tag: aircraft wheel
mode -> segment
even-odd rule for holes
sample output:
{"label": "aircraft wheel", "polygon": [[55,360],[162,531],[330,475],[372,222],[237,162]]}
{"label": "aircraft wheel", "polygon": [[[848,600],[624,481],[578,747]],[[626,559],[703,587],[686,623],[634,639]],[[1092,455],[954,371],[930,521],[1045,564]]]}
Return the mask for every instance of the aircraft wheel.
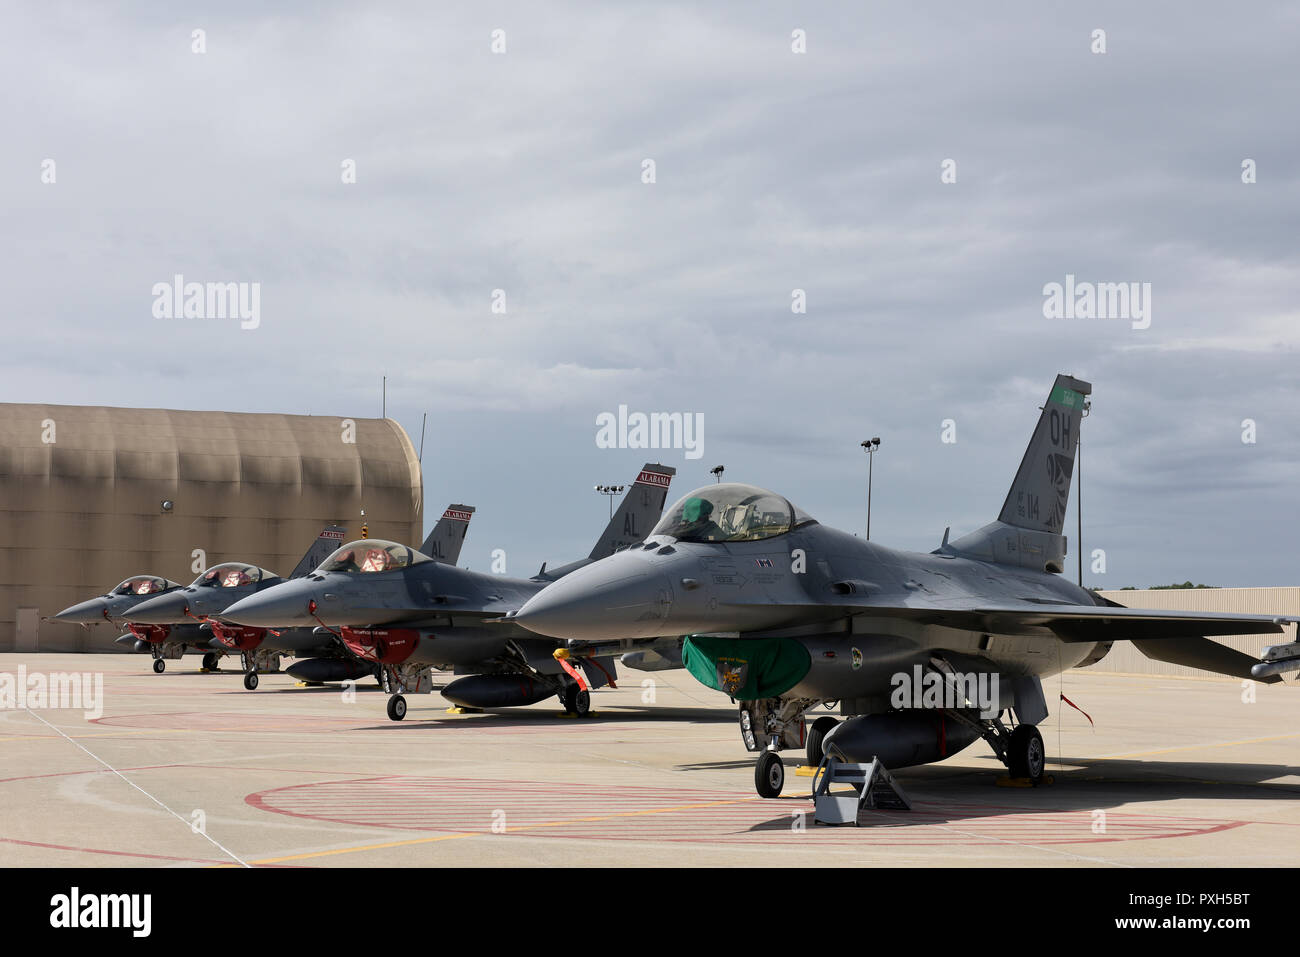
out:
{"label": "aircraft wheel", "polygon": [[773,751],[765,750],[760,756],[755,767],[755,784],[757,792],[763,798],[778,798],[783,789],[785,773],[783,764],[779,754]]}
{"label": "aircraft wheel", "polygon": [[580,717],[587,717],[590,713],[590,693],[579,688],[578,684],[574,683],[566,686],[563,697],[564,706],[566,711]]}
{"label": "aircraft wheel", "polygon": [[160,658],[154,660],[153,665],[153,671],[158,674],[162,674],[165,670],[165,661]]}
{"label": "aircraft wheel", "polygon": [[1045,768],[1045,750],[1042,738],[1036,726],[1029,724],[1021,724],[1012,731],[1007,751],[1009,772],[1012,778],[1027,778],[1037,782],[1042,778]]}
{"label": "aircraft wheel", "polygon": [[816,719],[808,733],[806,744],[806,756],[808,765],[814,767],[819,766],[824,756],[822,744],[825,737],[838,723],[837,719],[829,716],[821,716]]}
{"label": "aircraft wheel", "polygon": [[246,690],[253,691],[258,687],[259,679],[256,671],[250,670],[244,676],[243,683]]}
{"label": "aircraft wheel", "polygon": [[401,694],[395,694],[389,698],[387,706],[387,712],[390,719],[394,721],[400,721],[405,717],[407,709],[406,701]]}
{"label": "aircraft wheel", "polygon": [[206,670],[215,670],[215,655],[210,652],[203,654],[201,661],[201,667]]}

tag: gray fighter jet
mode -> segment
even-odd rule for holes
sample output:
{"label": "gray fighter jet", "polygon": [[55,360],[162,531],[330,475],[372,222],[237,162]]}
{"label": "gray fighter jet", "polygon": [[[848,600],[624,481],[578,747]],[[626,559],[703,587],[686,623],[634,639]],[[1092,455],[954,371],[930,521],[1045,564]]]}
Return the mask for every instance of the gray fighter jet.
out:
{"label": "gray fighter jet", "polygon": [[[1046,756],[1037,725],[1048,713],[1041,679],[1101,659],[1116,640],[1130,640],[1147,656],[1228,675],[1276,682],[1280,671],[1300,670],[1300,642],[1275,647],[1262,662],[1204,636],[1281,632],[1282,617],[1123,608],[1060,577],[1065,561],[1064,519],[1088,383],[1058,375],[997,521],[927,553],[902,552],[821,525],[782,496],[750,485],[720,484],[696,489],[674,505],[644,543],[582,569],[533,596],[511,620],[539,634],[566,639],[573,655],[611,655],[648,639],[681,636],[684,664],[698,680],[740,702],[741,735],[749,751],[761,751],[755,771],[756,788],[763,797],[775,797],[784,783],[780,749],[806,747],[809,764],[817,765],[828,750],[844,761],[879,761],[893,769],[940,760],[984,737],[1015,778],[1042,779]],[[843,723],[826,714],[806,726],[808,710],[838,701]]]}
{"label": "gray fighter jet", "polygon": [[[124,580],[105,594],[73,605],[52,616],[53,620],[81,625],[85,627],[106,622],[118,628],[127,627],[128,631],[114,640],[116,644],[139,651],[147,650],[154,641],[162,642],[167,633],[146,626],[132,625],[130,619],[133,609],[159,596],[173,593],[184,588],[181,584],[159,576],[149,575],[134,575]],[[177,632],[183,641],[174,652],[169,652],[170,657],[176,658],[189,646],[204,653],[203,668],[214,666],[219,655],[206,648],[207,637],[199,632],[198,623],[188,623]],[[155,670],[162,671],[161,667],[155,666]]]}
{"label": "gray fighter jet", "polygon": [[[328,525],[286,579],[259,567],[237,562],[227,562],[208,569],[189,586],[173,590],[138,605],[129,613],[134,624],[172,627],[200,620],[210,632],[213,647],[241,656],[245,673],[244,685],[249,691],[258,688],[258,672],[279,671],[281,656],[287,654],[300,659],[286,670],[290,675],[312,683],[353,680],[375,673],[374,666],[352,656],[333,634],[318,628],[288,628],[281,630],[240,626],[222,619],[224,611],[239,600],[306,576],[328,558],[346,538],[344,526]],[[456,563],[474,507],[457,504],[448,507],[420,548],[443,557],[435,560]]]}
{"label": "gray fighter jet", "polygon": [[477,708],[528,705],[556,694],[569,712],[582,715],[590,710],[589,690],[613,683],[616,668],[612,659],[587,655],[575,667],[552,640],[544,640],[518,627],[492,621],[522,606],[528,598],[575,570],[639,542],[660,517],[674,468],[646,463],[587,558],[525,579],[468,571],[432,561],[429,556],[393,542],[368,539],[344,545],[308,577],[244,599],[226,609],[225,618],[247,626],[265,628],[319,625],[334,631],[352,654],[382,667],[383,684],[390,693],[388,715],[398,721],[407,713],[404,693],[430,692],[434,668],[455,670],[462,677],[441,690],[445,698],[460,706]]}

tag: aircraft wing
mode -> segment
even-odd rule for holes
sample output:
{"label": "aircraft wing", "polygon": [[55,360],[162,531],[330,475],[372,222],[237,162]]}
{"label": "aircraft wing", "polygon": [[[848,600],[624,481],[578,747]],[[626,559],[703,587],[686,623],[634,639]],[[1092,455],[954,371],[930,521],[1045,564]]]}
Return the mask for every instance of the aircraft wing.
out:
{"label": "aircraft wing", "polygon": [[1252,635],[1282,632],[1284,624],[1297,620],[1293,617],[1237,613],[1131,608],[1117,605],[1093,606],[1030,600],[993,603],[976,598],[960,599],[932,599],[922,596],[909,596],[896,602],[874,596],[844,596],[826,602],[784,603],[759,600],[753,603],[819,611],[827,616],[866,615],[903,618],[961,628],[1007,634],[1032,633],[1047,627],[1067,642],[1168,639],[1196,636]]}
{"label": "aircraft wing", "polygon": [[[1132,608],[1116,605],[1092,606],[1036,601],[1023,601],[992,604],[975,599],[938,601],[912,595],[900,604],[881,603],[863,595],[861,602],[843,602],[844,595],[832,605],[809,604],[801,607],[826,610],[833,608],[841,614],[905,618],[920,622],[1002,634],[1032,634],[1047,628],[1065,642],[1131,641],[1143,655],[1152,659],[1248,679],[1260,659],[1210,640],[1207,636],[1253,635],[1283,632],[1283,625],[1296,619],[1283,616]],[[1283,680],[1276,674],[1254,679],[1267,683]]]}

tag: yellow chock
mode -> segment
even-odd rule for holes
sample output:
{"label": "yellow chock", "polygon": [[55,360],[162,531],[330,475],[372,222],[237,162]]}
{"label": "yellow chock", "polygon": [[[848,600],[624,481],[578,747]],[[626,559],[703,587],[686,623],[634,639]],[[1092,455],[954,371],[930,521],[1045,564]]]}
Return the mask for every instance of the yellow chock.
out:
{"label": "yellow chock", "polygon": [[795,775],[801,777],[815,777],[817,769],[818,768],[806,765],[798,765],[795,770]]}
{"label": "yellow chock", "polygon": [[454,706],[446,709],[445,713],[453,715],[474,714],[483,713],[483,709],[467,707]]}
{"label": "yellow chock", "polygon": [[999,787],[1022,788],[1031,788],[1039,786],[1049,786],[1054,784],[1054,776],[1045,774],[1037,784],[1030,778],[1014,778],[1005,775],[997,778],[995,783]]}

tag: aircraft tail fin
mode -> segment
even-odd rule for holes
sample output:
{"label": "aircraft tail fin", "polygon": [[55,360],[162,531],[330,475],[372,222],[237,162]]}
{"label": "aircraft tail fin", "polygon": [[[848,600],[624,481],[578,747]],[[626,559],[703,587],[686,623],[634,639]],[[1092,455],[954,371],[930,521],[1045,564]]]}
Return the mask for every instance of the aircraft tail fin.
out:
{"label": "aircraft tail fin", "polygon": [[1091,384],[1064,374],[1058,373],[1000,514],[999,521],[1018,528],[1063,535],[1081,422],[1087,400],[1092,390]]}
{"label": "aircraft tail fin", "polygon": [[661,517],[669,487],[675,468],[658,464],[646,463],[630,486],[589,556],[589,560],[598,560],[645,538]]}
{"label": "aircraft tail fin", "polygon": [[451,504],[445,511],[418,550],[439,562],[451,565],[457,564],[467,530],[475,508],[460,504]]}
{"label": "aircraft tail fin", "polygon": [[337,525],[327,525],[289,575],[290,580],[305,577],[322,564],[328,556],[344,544],[347,528]]}

